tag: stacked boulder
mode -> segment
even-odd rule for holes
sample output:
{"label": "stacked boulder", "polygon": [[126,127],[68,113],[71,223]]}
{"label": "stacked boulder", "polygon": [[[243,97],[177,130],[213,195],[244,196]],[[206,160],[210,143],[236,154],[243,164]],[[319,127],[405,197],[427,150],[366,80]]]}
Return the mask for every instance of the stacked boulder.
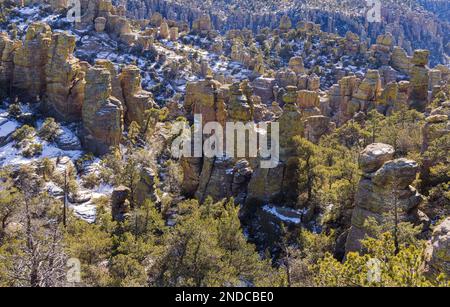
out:
{"label": "stacked boulder", "polygon": [[403,48],[396,46],[393,50],[391,57],[390,65],[395,69],[405,75],[409,75],[411,67],[411,59]]}
{"label": "stacked boulder", "polygon": [[11,40],[7,33],[2,32],[0,35],[0,96],[5,96],[9,94],[12,86],[12,82],[14,73],[14,61],[13,63],[14,56],[14,52],[20,48],[20,41]]}
{"label": "stacked boulder", "polygon": [[113,220],[118,222],[122,222],[129,216],[130,208],[130,204],[129,200],[131,193],[130,189],[124,186],[120,186],[115,188],[111,196],[111,213]]}
{"label": "stacked boulder", "polygon": [[348,234],[345,248],[347,253],[353,251],[361,251],[361,245],[360,241],[369,234],[365,223],[369,218],[373,218],[379,223],[385,223],[388,221],[392,221],[396,211],[399,221],[408,221],[417,224],[427,222],[427,217],[417,209],[423,200],[423,196],[418,193],[410,184],[415,180],[418,169],[418,164],[414,161],[402,158],[393,160],[394,154],[394,150],[392,146],[386,144],[374,143],[366,147],[361,153],[359,162],[363,175],[359,183],[355,199],[355,205],[352,216],[351,227]]}
{"label": "stacked boulder", "polygon": [[112,96],[111,79],[111,72],[105,67],[98,64],[88,69],[86,76],[86,92],[85,99],[82,110],[82,119],[84,131],[84,144],[87,150],[95,154],[101,155],[107,153],[111,146],[119,146],[123,129],[123,112],[122,103],[116,98]]}
{"label": "stacked boulder", "polygon": [[378,98],[381,94],[381,84],[380,75],[378,70],[368,70],[364,79],[359,85],[357,89],[353,94],[352,98],[348,106],[347,112],[353,115],[361,111],[365,112],[369,110],[374,107]]}
{"label": "stacked boulder", "polygon": [[45,65],[47,64],[48,56],[48,52],[51,42],[52,32],[50,26],[44,23],[36,23],[31,24],[28,28],[25,39],[21,46],[17,50],[14,54],[14,73],[13,86],[15,90],[34,98],[43,94],[45,90]]}
{"label": "stacked boulder", "polygon": [[52,114],[60,120],[73,121],[79,120],[81,116],[82,107],[84,99],[85,73],[82,69],[79,59],[73,56],[73,52],[75,48],[75,36],[64,33],[53,33],[50,47],[48,50],[48,56],[45,73],[46,79],[46,97],[45,101],[48,112]]}
{"label": "stacked boulder", "polygon": [[302,113],[302,117],[306,118],[310,116],[320,115],[321,113],[319,108],[318,107],[320,103],[319,95],[317,92],[313,91],[303,90],[301,90],[297,92],[297,103]]}
{"label": "stacked boulder", "polygon": [[202,35],[207,35],[212,29],[212,25],[211,20],[209,15],[202,15],[202,16],[193,22],[192,28],[192,32]]}
{"label": "stacked boulder", "polygon": [[415,50],[412,60],[412,67],[410,73],[410,96],[409,98],[411,107],[421,112],[425,111],[428,101],[429,76],[428,71],[429,70],[427,66],[429,57],[429,50]]}
{"label": "stacked boulder", "polygon": [[222,84],[208,76],[206,79],[201,81],[188,83],[186,87],[186,94],[184,104],[185,110],[193,115],[197,114],[201,114],[203,119],[203,125],[211,121],[217,121],[224,125],[227,116],[225,103],[222,97]]}
{"label": "stacked boulder", "polygon": [[375,44],[371,46],[371,51],[372,55],[375,60],[377,65],[381,66],[386,65],[390,62],[391,58],[391,54],[393,46],[393,38],[391,34],[387,33],[388,34],[378,36]]}
{"label": "stacked boulder", "polygon": [[129,123],[133,121],[137,122],[142,127],[145,123],[145,111],[151,108],[156,106],[156,105],[153,99],[153,93],[143,90],[141,86],[141,78],[140,69],[136,66],[130,65],[123,68],[120,77],[120,81],[123,94],[124,100],[126,107],[126,118]]}
{"label": "stacked boulder", "polygon": [[332,86],[329,91],[329,104],[332,111],[335,115],[337,124],[341,125],[350,119],[351,119],[354,114],[351,113],[350,102],[354,93],[358,87],[360,80],[354,76],[348,76],[342,78],[337,84]]}
{"label": "stacked boulder", "polygon": [[[186,87],[186,94],[184,104],[185,111],[192,116],[202,115],[202,124],[204,125],[210,122],[216,121],[220,123],[224,126],[227,116],[226,107],[221,83],[208,76],[205,80],[201,80],[196,82],[189,82]],[[201,174],[211,173],[214,162],[210,159],[203,159],[196,157],[188,158],[184,156],[181,160],[184,175],[182,187],[183,192],[187,195],[193,196],[195,195],[201,199],[203,198],[204,192],[207,188],[207,183],[202,183],[202,191],[199,191],[200,181],[202,177]],[[205,181],[205,176],[202,181]]]}
{"label": "stacked boulder", "polygon": [[295,72],[297,74],[303,74],[305,71],[305,69],[302,57],[298,56],[296,56],[291,58],[288,64],[289,68]]}
{"label": "stacked boulder", "polygon": [[304,121],[303,116],[297,104],[297,97],[298,95],[295,87],[288,87],[288,91],[283,98],[284,105],[282,114],[279,119],[280,139],[280,157],[282,161],[286,161],[288,157],[292,156],[292,155],[295,150],[292,146],[292,138],[296,136],[304,136]]}
{"label": "stacked boulder", "polygon": [[252,109],[247,98],[244,94],[240,84],[241,83],[237,82],[232,84],[231,89],[230,87],[231,95],[230,100],[228,106],[228,114],[230,118],[235,121],[247,122],[252,120],[253,115]]}

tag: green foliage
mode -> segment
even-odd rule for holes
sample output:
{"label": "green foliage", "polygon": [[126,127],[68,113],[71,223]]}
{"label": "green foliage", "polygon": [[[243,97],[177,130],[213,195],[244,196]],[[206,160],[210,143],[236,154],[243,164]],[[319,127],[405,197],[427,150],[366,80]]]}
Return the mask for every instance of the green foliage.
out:
{"label": "green foliage", "polygon": [[134,121],[132,122],[131,122],[128,128],[128,140],[131,145],[135,145],[137,142],[138,138],[140,134],[140,129],[141,129],[138,123]]}
{"label": "green foliage", "polygon": [[42,152],[43,148],[43,145],[39,143],[32,143],[22,150],[22,155],[25,157],[29,158],[35,156],[40,156]]}
{"label": "green foliage", "polygon": [[333,251],[335,238],[333,233],[327,234],[324,232],[317,234],[311,232],[303,228],[296,239],[296,244],[289,246],[284,243],[282,247],[283,251],[283,255],[281,258],[281,264],[285,270],[289,286],[314,286],[313,279],[316,273],[314,265],[316,264],[318,260],[324,257],[326,253],[330,253]]}
{"label": "green foliage", "polygon": [[350,120],[340,127],[335,130],[330,136],[329,138],[336,141],[340,144],[350,149],[355,147],[359,149],[363,148],[370,143],[369,140],[371,136],[370,132],[365,131],[356,121]]}
{"label": "green foliage", "polygon": [[0,216],[2,224],[0,231],[0,286],[12,286],[45,287],[64,285],[66,255],[63,250],[61,226],[59,222],[60,209],[61,203],[40,190],[40,181],[30,167],[22,166],[14,183],[7,170],[1,170],[0,207]]}
{"label": "green foliage", "polygon": [[20,104],[15,103],[13,104],[11,104],[8,108],[8,112],[9,116],[10,116],[17,119],[22,113],[21,109],[19,105]]}
{"label": "green foliage", "polygon": [[95,286],[106,286],[110,281],[109,274],[103,262],[108,258],[112,251],[113,243],[112,237],[108,232],[104,231],[100,225],[90,224],[80,220],[74,219],[69,222],[66,232],[65,239],[67,252],[70,257],[79,259],[81,264],[81,278],[85,284]]}
{"label": "green foliage", "polygon": [[167,243],[159,260],[159,266],[164,268],[155,281],[157,285],[180,286],[235,286],[249,284],[260,285],[279,284],[283,282],[278,272],[270,267],[270,262],[261,260],[252,246],[248,244],[243,236],[238,217],[238,208],[234,206],[235,201],[231,200],[221,206],[214,206],[209,202],[208,207],[201,209],[196,202],[188,202],[180,205],[185,214],[179,218],[175,227],[169,230],[165,237]]}
{"label": "green foliage", "polygon": [[46,157],[41,160],[39,165],[40,167],[40,173],[42,174],[44,181],[48,181],[52,177],[56,167],[55,162],[50,159]]}
{"label": "green foliage", "polygon": [[437,185],[441,183],[446,183],[450,181],[450,158],[448,153],[450,152],[450,134],[446,134],[434,140],[430,143],[427,149],[424,153],[422,157],[422,165],[426,164],[429,166],[428,183],[429,185],[433,186]]}
{"label": "green foliage", "polygon": [[7,227],[12,220],[14,213],[18,210],[20,197],[21,196],[19,190],[15,186],[13,180],[10,176],[10,169],[1,169],[0,172],[0,244],[5,234],[5,232]]}
{"label": "green foliage", "polygon": [[312,199],[313,195],[313,190],[314,186],[318,183],[319,177],[319,166],[321,162],[319,154],[319,147],[312,143],[301,137],[295,137],[293,140],[296,151],[295,154],[296,170],[295,168],[296,174],[297,184],[296,189],[301,200],[308,202]]}
{"label": "green foliage", "polygon": [[12,137],[17,143],[19,147],[21,143],[25,141],[30,141],[34,138],[36,130],[32,127],[27,125],[23,125],[23,126],[19,128],[13,133]]}
{"label": "green foliage", "polygon": [[317,274],[314,281],[320,286],[352,286],[367,286],[384,287],[388,286],[395,287],[406,287],[429,286],[434,285],[424,277],[422,272],[422,268],[424,260],[424,244],[415,244],[407,246],[403,246],[399,252],[395,253],[394,237],[389,233],[384,233],[378,238],[368,238],[362,241],[363,246],[367,250],[366,254],[362,255],[352,252],[348,254],[344,263],[339,262],[329,254],[319,261],[317,265]]}
{"label": "green foliage", "polygon": [[381,114],[375,109],[372,110],[367,113],[366,130],[370,133],[371,137],[370,141],[372,142],[370,143],[375,143],[377,137],[382,130],[383,128],[382,123],[385,118],[382,114]]}
{"label": "green foliage", "polygon": [[51,142],[55,140],[60,132],[60,127],[58,123],[56,122],[54,118],[46,118],[42,126],[39,130],[38,132],[38,136],[42,139]]}
{"label": "green foliage", "polygon": [[366,124],[365,130],[368,135],[370,135],[370,143],[377,142],[389,144],[393,146],[399,156],[405,156],[411,153],[420,152],[422,143],[421,134],[421,128],[424,122],[424,115],[416,110],[410,110],[405,107],[403,107],[389,116],[385,117],[374,110],[368,113],[368,120]]}

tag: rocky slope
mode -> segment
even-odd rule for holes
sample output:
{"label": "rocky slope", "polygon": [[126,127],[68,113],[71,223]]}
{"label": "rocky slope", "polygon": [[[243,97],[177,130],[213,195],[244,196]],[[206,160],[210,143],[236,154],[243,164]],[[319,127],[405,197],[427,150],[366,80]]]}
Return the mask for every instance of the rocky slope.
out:
{"label": "rocky slope", "polygon": [[[338,222],[339,247],[345,253],[361,250],[360,240],[370,234],[366,222],[371,217],[382,224],[389,224],[393,209],[397,220],[420,225],[422,238],[431,238],[429,271],[448,272],[445,254],[445,222],[431,233],[434,222],[448,215],[448,198],[439,196],[443,206],[436,208],[433,189],[446,189],[447,175],[437,176],[441,167],[446,167],[450,161],[433,155],[437,146],[445,148],[449,130],[450,69],[446,55],[449,29],[448,20],[439,20],[431,11],[439,8],[425,0],[399,15],[403,7],[393,3],[383,10],[383,22],[376,25],[364,23],[364,8],[346,1],[337,7],[335,1],[323,1],[317,7],[307,1],[246,3],[237,11],[237,1],[193,1],[188,6],[185,2],[156,0],[124,1],[94,0],[81,2],[82,22],[70,23],[66,17],[67,3],[58,1],[30,1],[25,7],[8,6],[8,13],[0,26],[0,92],[4,107],[0,116],[0,165],[15,167],[22,164],[39,165],[41,158],[52,158],[58,171],[63,172],[71,165],[77,168],[74,180],[84,188],[70,194],[69,202],[79,216],[91,222],[95,220],[96,199],[106,195],[115,221],[125,221],[133,205],[151,199],[165,210],[166,224],[173,227],[179,200],[193,198],[203,202],[233,197],[242,209],[242,218],[257,243],[264,236],[254,232],[265,227],[265,234],[276,239],[281,230],[280,223],[294,229],[303,226],[319,233],[327,209],[337,206],[330,195],[314,195],[312,180],[339,180],[353,182],[356,176],[350,167],[340,167],[351,174],[324,173],[323,169],[337,167],[334,149],[349,164],[347,153],[359,153],[359,170],[363,175],[356,180],[355,191]],[[170,143],[177,135],[170,130],[176,122],[186,122],[189,131],[197,115],[202,115],[203,127],[211,122],[252,124],[250,132],[272,133],[263,124],[280,123],[279,162],[272,168],[262,168],[263,160],[245,155],[236,158],[225,156],[173,159]],[[137,180],[132,176],[129,186],[102,183],[89,188],[89,176],[98,176],[112,158],[118,155],[128,164],[134,151],[139,152],[140,169]],[[419,140],[393,141],[391,145],[375,142],[377,123],[373,111],[383,118],[414,123],[413,129],[421,129]],[[54,117],[59,128],[53,139],[42,138],[43,118]],[[46,186],[50,194],[60,198],[65,195],[59,183],[49,181]],[[419,141],[421,149],[404,153],[401,148],[416,146]],[[374,135],[356,135],[359,129],[370,131]],[[30,133],[20,141],[17,131]],[[326,161],[318,167],[315,155]],[[303,192],[299,186],[309,186]]]}

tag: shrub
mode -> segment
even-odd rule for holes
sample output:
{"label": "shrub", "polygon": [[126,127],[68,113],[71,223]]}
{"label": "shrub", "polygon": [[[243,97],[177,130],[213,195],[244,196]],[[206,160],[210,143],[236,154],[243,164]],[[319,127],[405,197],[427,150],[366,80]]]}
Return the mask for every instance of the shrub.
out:
{"label": "shrub", "polygon": [[32,127],[27,125],[23,125],[23,126],[19,128],[13,133],[12,138],[18,143],[20,143],[28,139],[28,140],[32,140],[35,134],[35,129]]}
{"label": "shrub", "polygon": [[22,155],[25,157],[29,158],[34,156],[38,156],[41,155],[43,148],[42,144],[38,143],[32,143],[22,151]]}
{"label": "shrub", "polygon": [[47,141],[54,141],[57,137],[60,129],[60,125],[52,118],[47,118],[44,122],[38,133],[39,137]]}
{"label": "shrub", "polygon": [[17,104],[11,104],[8,109],[8,112],[11,117],[15,118],[19,117],[22,113],[22,112],[19,105]]}

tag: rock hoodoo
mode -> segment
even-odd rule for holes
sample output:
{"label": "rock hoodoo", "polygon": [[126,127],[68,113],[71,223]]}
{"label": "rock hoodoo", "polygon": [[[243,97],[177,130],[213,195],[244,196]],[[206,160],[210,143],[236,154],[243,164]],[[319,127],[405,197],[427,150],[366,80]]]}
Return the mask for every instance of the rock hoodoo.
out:
{"label": "rock hoodoo", "polygon": [[346,252],[361,250],[360,240],[368,234],[365,228],[365,223],[370,216],[380,223],[386,223],[392,220],[396,209],[400,221],[409,221],[416,224],[427,222],[426,217],[417,209],[424,198],[410,184],[415,180],[418,169],[418,164],[414,161],[402,158],[393,160],[394,150],[391,145],[381,144],[371,144],[362,152],[359,160],[360,166],[363,171],[363,175],[358,185],[351,222],[351,226],[346,243]]}

